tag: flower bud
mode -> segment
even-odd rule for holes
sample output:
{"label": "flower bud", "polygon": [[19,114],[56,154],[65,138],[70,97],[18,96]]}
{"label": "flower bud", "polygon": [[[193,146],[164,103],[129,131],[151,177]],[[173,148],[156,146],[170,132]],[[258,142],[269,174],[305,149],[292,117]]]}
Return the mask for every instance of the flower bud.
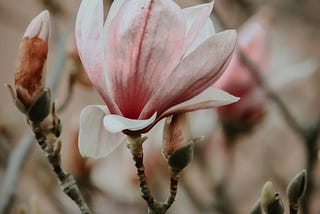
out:
{"label": "flower bud", "polygon": [[307,182],[307,174],[306,170],[303,170],[294,177],[290,182],[287,187],[287,195],[290,203],[298,203],[298,201],[301,197],[305,191]]}
{"label": "flower bud", "polygon": [[269,180],[267,183],[265,183],[262,189],[261,196],[261,207],[263,211],[267,214],[283,214],[284,212],[284,208],[281,200],[279,194],[275,192],[272,184]]}
{"label": "flower bud", "polygon": [[173,152],[172,155],[169,156],[168,160],[168,164],[172,170],[176,171],[174,172],[179,172],[183,170],[191,161],[193,157],[193,142],[188,141],[190,142],[188,144],[181,147]]}
{"label": "flower bud", "polygon": [[27,109],[31,106],[43,90],[45,86],[45,77],[44,66],[46,61],[48,49],[48,40],[50,28],[49,11],[43,11],[37,16],[33,19],[27,28],[24,35],[19,47],[19,51],[17,61],[15,76],[15,85],[17,96],[18,98]]}
{"label": "flower bud", "polygon": [[178,114],[167,117],[165,121],[163,135],[163,153],[166,159],[168,159],[172,154],[174,152],[185,145],[185,144],[190,142],[190,134],[189,115],[186,113],[181,113],[183,114]]}

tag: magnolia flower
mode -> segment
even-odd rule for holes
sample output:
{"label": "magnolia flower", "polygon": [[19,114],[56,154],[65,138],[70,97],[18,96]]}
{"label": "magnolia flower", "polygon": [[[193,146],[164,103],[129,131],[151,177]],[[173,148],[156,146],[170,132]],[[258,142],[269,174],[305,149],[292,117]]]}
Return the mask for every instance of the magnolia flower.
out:
{"label": "magnolia flower", "polygon": [[82,155],[97,158],[102,157],[108,154],[125,140],[126,135],[135,135],[145,133],[163,118],[179,112],[186,112],[229,104],[239,99],[221,90],[209,87],[216,81],[227,66],[235,46],[236,40],[236,32],[231,30],[215,34],[213,25],[209,17],[213,7],[213,2],[183,9],[171,0],[114,0],[104,23],[103,0],[82,0],[76,22],[76,41],[80,57],[89,78],[103,99],[105,106],[88,106],[82,110],[80,117],[79,148]]}

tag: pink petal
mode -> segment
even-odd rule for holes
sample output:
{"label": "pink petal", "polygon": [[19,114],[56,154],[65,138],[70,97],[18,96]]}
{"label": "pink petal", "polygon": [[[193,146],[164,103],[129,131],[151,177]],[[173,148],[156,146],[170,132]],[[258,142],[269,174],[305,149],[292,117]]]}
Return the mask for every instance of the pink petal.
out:
{"label": "pink petal", "polygon": [[123,143],[126,138],[126,136],[121,133],[115,134],[106,131],[103,125],[103,119],[105,115],[109,113],[108,109],[104,106],[86,106],[82,111],[80,115],[80,121],[79,140],[78,144],[81,155],[85,157],[99,158],[107,156],[109,154],[122,143]]}
{"label": "pink petal", "polygon": [[76,41],[80,57],[84,67],[87,73],[89,78],[109,108],[112,113],[120,113],[119,109],[115,104],[107,90],[105,75],[104,60],[104,52],[103,27],[103,0],[82,0],[78,13],[76,21],[76,27],[75,31],[76,37]]}
{"label": "pink petal", "polygon": [[144,120],[138,120],[130,119],[117,115],[106,115],[103,120],[104,126],[106,129],[107,130],[112,133],[117,133],[121,132],[125,130],[135,131],[143,129],[147,127],[155,121],[157,114],[158,113],[154,113],[154,114],[151,118]]}
{"label": "pink petal", "polygon": [[204,41],[215,33],[213,24],[210,18],[210,15],[213,7],[214,1],[212,1],[212,2],[191,7],[183,9],[183,12],[186,18],[187,22],[187,36],[185,44],[185,50],[188,50],[186,54],[187,55],[190,53]]}
{"label": "pink petal", "polygon": [[123,4],[118,13],[111,22],[107,37],[107,45],[106,52],[108,60],[108,68],[111,87],[115,100],[121,111],[124,117],[137,119],[142,109],[155,91],[163,84],[183,55],[183,50],[185,35],[185,20],[181,10],[172,0],[139,0],[128,0]]}
{"label": "pink petal", "polygon": [[268,66],[269,62],[269,57],[268,55],[270,51],[269,52],[270,42],[270,36],[269,34],[270,28],[268,25],[252,20],[254,21],[250,21],[241,28],[240,31],[238,39],[238,45],[241,49],[252,61],[256,63],[260,66],[262,70],[266,70]]}
{"label": "pink petal", "polygon": [[236,32],[232,30],[219,33],[207,40],[183,60],[169,77],[167,81],[162,88],[161,87],[147,104],[141,114],[141,117],[149,117],[153,112],[157,112],[160,115],[169,108],[173,106],[188,100],[196,96],[214,83],[224,71],[228,64],[236,43]]}

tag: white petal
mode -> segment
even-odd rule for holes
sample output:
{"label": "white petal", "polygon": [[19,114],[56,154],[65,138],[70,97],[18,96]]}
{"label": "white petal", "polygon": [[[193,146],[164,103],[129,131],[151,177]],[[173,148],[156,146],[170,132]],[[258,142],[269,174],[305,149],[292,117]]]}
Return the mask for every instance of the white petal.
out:
{"label": "white petal", "polygon": [[222,90],[217,88],[210,87],[197,96],[185,102],[184,102],[172,107],[166,111],[158,118],[162,118],[178,112],[188,112],[197,110],[202,109],[208,109],[230,104],[236,102],[241,98],[237,97],[236,97]]}
{"label": "white petal", "polygon": [[104,106],[86,106],[81,112],[80,117],[80,121],[79,140],[78,144],[81,155],[86,157],[99,158],[107,156],[109,154],[122,143],[126,140],[126,136],[121,133],[114,134],[109,132],[104,128],[103,123],[103,119],[107,113],[109,115],[109,110]]}
{"label": "white petal", "polygon": [[205,24],[198,35],[195,40],[188,49],[185,55],[186,56],[196,49],[197,47],[207,39],[215,34],[214,24],[213,23],[211,19],[209,18],[206,22]]}
{"label": "white petal", "polygon": [[114,0],[110,7],[104,27],[106,28],[106,32],[111,22],[116,15],[119,10],[123,4],[126,0]]}
{"label": "white petal", "polygon": [[184,7],[183,12],[186,18],[187,32],[186,44],[187,48],[188,48],[186,53],[185,56],[192,52],[195,49],[204,41],[211,36],[215,35],[215,31],[214,26],[212,21],[210,18],[210,14],[212,10],[213,4],[213,2],[210,3],[202,4],[191,7],[185,8]]}
{"label": "white petal", "polygon": [[143,129],[152,124],[155,121],[157,114],[158,113],[154,113],[152,117],[148,119],[144,120],[138,120],[130,119],[123,117],[119,115],[106,115],[103,120],[104,127],[110,132],[113,133],[118,133],[124,130],[128,130],[135,131]]}

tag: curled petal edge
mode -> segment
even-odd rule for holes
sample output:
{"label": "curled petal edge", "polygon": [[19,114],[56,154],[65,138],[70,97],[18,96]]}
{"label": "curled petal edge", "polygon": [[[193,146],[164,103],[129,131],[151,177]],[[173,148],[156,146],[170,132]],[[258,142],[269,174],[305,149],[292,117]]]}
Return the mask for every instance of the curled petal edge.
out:
{"label": "curled petal edge", "polygon": [[118,133],[124,131],[124,130],[137,131],[141,130],[153,124],[157,117],[157,113],[156,112],[148,119],[143,120],[129,119],[119,115],[109,114],[111,115],[106,115],[103,120],[103,123],[106,130],[112,133]]}

